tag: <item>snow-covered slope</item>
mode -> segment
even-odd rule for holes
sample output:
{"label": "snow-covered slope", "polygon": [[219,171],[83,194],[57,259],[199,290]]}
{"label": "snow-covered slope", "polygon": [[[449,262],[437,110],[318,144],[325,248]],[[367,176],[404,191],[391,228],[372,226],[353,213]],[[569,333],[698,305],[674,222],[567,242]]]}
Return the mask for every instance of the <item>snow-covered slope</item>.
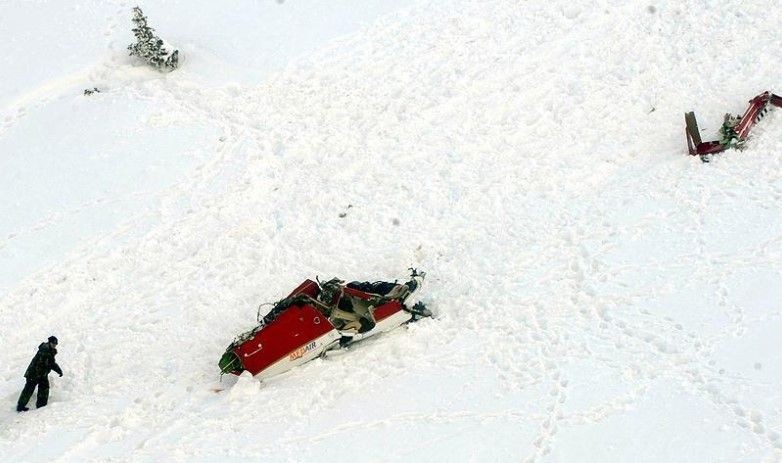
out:
{"label": "snow-covered slope", "polygon": [[[0,217],[0,324],[3,333],[0,354],[0,458],[4,461],[224,461],[333,461],[346,458],[390,461],[773,461],[782,458],[781,358],[775,343],[782,322],[782,213],[782,113],[774,112],[757,129],[746,151],[721,154],[710,165],[685,155],[682,112],[697,109],[706,133],[713,134],[723,111],[741,112],[748,98],[782,82],[777,54],[782,45],[775,2],[600,2],[589,6],[567,1],[433,1],[391,6],[374,2],[340,2],[352,15],[325,10],[314,1],[240,2],[230,8],[206,2],[169,2],[144,8],[153,27],[183,53],[182,68],[166,76],[132,64],[123,51],[131,36],[125,21],[130,4],[78,0],[74,9],[44,1],[33,20],[5,4],[1,24],[43,37],[49,14],[73,29],[58,13],[85,18],[92,26],[64,42],[76,59],[63,59],[44,76],[27,79],[35,61],[17,50],[4,58],[0,130]],[[246,378],[218,378],[216,362],[232,336],[253,324],[257,303],[279,299],[306,277],[399,278],[411,264],[429,273],[424,299],[438,316],[262,383]],[[59,360],[67,376],[53,379],[52,402],[48,408],[18,416],[13,410],[33,348],[52,333],[61,338]],[[291,30],[290,45],[271,62],[259,30]],[[60,55],[39,43],[38,53],[57,62]],[[103,92],[83,97],[81,90],[95,86]]]}

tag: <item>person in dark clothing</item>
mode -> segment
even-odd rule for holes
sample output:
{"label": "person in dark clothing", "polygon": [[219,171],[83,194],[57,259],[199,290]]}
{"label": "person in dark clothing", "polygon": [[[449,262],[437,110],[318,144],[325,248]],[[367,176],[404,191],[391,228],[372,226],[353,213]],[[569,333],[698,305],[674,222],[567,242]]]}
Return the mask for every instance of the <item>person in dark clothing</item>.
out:
{"label": "person in dark clothing", "polygon": [[48,402],[49,390],[49,384],[48,375],[52,370],[58,373],[61,378],[63,375],[62,371],[55,359],[57,352],[56,348],[58,341],[56,337],[52,336],[48,338],[48,342],[43,343],[39,346],[38,351],[30,363],[24,375],[26,379],[26,383],[17,404],[17,412],[27,411],[30,409],[26,406],[37,386],[38,389],[36,407],[39,408],[46,406]]}

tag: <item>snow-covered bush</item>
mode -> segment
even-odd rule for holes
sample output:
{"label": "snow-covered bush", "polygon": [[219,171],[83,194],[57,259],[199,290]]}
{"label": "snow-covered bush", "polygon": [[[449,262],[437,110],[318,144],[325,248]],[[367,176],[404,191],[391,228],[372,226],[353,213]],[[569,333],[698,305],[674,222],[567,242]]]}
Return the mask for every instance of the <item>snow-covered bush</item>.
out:
{"label": "snow-covered bush", "polygon": [[160,70],[167,71],[171,71],[177,68],[179,51],[175,49],[171,52],[167,51],[165,42],[154,34],[154,29],[147,25],[147,19],[140,8],[137,6],[133,8],[133,16],[132,20],[136,26],[132,30],[136,38],[137,42],[128,46],[131,56],[137,56],[150,65]]}

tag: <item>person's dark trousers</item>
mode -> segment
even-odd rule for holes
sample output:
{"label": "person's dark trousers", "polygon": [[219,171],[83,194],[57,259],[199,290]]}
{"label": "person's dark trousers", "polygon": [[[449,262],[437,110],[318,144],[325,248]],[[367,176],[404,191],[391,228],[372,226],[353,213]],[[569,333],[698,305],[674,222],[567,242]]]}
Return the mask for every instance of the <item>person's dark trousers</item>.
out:
{"label": "person's dark trousers", "polygon": [[49,381],[47,376],[40,378],[27,378],[26,383],[21,394],[17,406],[17,410],[25,407],[29,401],[36,387],[38,387],[38,392],[36,402],[36,407],[39,408],[46,406],[48,402],[49,390]]}

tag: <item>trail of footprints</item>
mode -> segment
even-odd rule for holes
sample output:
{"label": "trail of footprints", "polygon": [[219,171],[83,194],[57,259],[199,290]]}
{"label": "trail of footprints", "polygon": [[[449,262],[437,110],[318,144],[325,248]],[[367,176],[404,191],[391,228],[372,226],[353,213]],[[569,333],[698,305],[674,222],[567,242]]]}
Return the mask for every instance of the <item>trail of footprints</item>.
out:
{"label": "trail of footprints", "polygon": [[567,399],[568,380],[562,377],[561,373],[558,369],[554,368],[551,378],[554,383],[553,387],[549,390],[549,404],[546,408],[548,415],[542,420],[537,438],[532,442],[535,449],[533,455],[527,457],[524,461],[530,463],[536,461],[537,459],[550,453],[553,442],[559,428],[559,424],[565,420],[565,416],[562,409]]}

